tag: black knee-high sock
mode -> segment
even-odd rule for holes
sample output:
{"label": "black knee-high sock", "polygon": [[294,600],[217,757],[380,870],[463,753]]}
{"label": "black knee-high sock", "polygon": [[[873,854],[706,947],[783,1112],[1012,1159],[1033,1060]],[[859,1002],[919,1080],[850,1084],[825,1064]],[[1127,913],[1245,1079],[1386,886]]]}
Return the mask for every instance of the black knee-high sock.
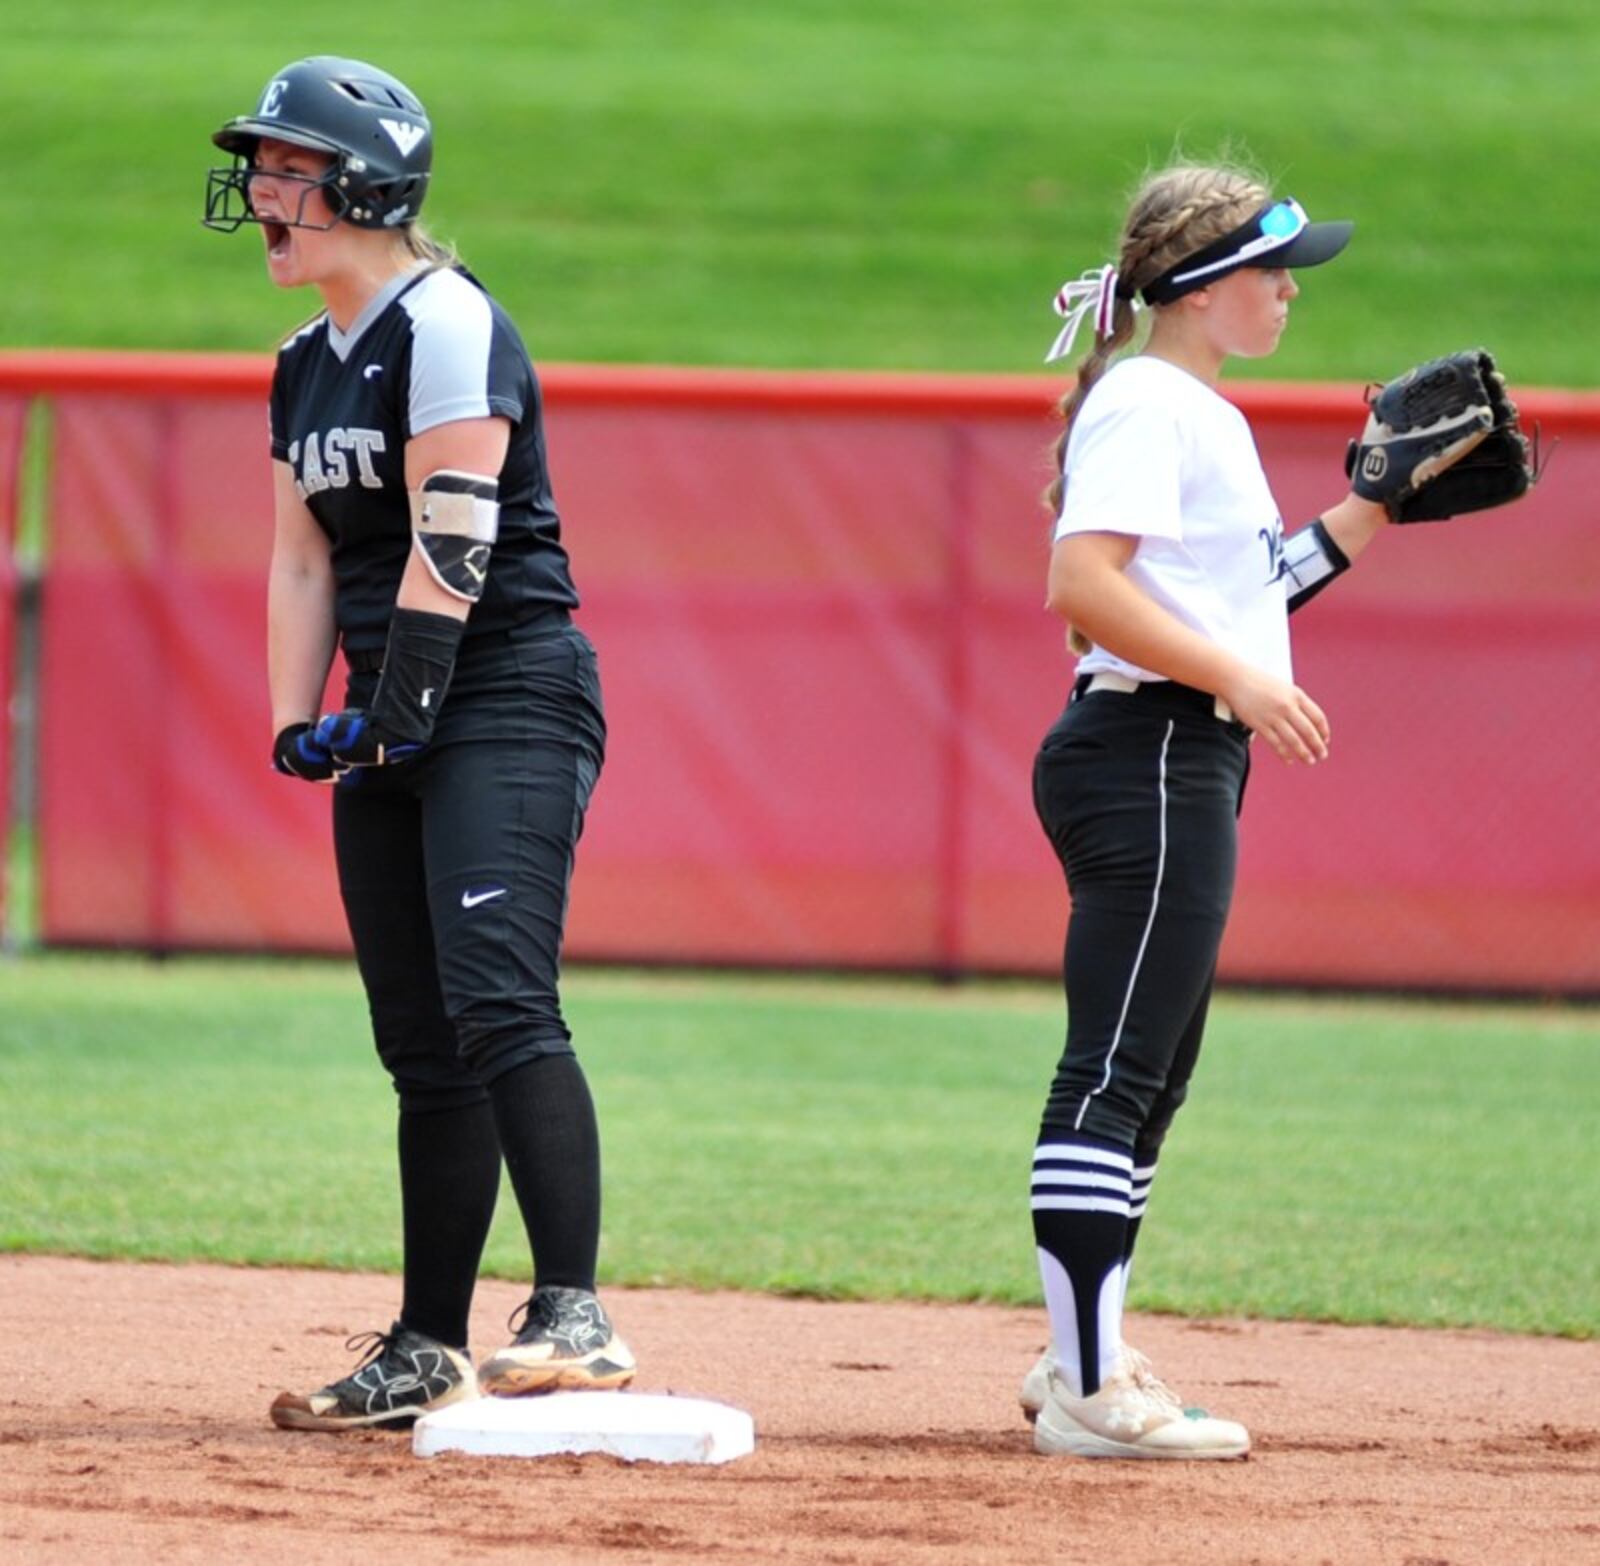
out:
{"label": "black knee-high sock", "polygon": [[1036,1149],[1032,1185],[1032,1219],[1059,1370],[1070,1391],[1084,1397],[1093,1394],[1113,1371],[1121,1350],[1122,1277],[1127,1243],[1132,1160],[1127,1152],[1109,1146],[1045,1130]]}
{"label": "black knee-high sock", "polygon": [[516,1068],[497,1079],[489,1089],[504,1157],[525,1225],[534,1262],[536,1284],[594,1289],[600,1222],[600,1156],[598,1130],[592,1099],[581,1067],[573,1055],[549,1055]]}
{"label": "black knee-high sock", "polygon": [[500,1152],[491,1108],[488,1103],[434,1112],[400,1111],[398,1133],[404,1241],[404,1292],[400,1320],[408,1327],[459,1349],[467,1345],[470,1306],[479,1265],[495,1207],[500,1175]]}

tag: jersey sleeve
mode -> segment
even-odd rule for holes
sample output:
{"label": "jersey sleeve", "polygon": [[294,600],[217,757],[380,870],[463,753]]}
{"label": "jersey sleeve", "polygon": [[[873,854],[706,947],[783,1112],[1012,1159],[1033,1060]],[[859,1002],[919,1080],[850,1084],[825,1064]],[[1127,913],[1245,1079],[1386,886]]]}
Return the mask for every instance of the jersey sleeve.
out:
{"label": "jersey sleeve", "polygon": [[486,294],[458,273],[440,270],[404,299],[413,324],[407,428],[411,437],[447,422],[500,415],[520,423],[529,405],[532,379],[519,343]]}
{"label": "jersey sleeve", "polygon": [[275,363],[269,398],[269,433],[271,457],[277,460],[289,460],[289,441],[284,389],[284,368],[281,354]]}
{"label": "jersey sleeve", "polygon": [[1136,400],[1102,401],[1098,408],[1092,397],[1080,412],[1067,447],[1063,501],[1054,534],[1056,541],[1076,533],[1102,532],[1181,540],[1181,434],[1173,411],[1159,404]]}

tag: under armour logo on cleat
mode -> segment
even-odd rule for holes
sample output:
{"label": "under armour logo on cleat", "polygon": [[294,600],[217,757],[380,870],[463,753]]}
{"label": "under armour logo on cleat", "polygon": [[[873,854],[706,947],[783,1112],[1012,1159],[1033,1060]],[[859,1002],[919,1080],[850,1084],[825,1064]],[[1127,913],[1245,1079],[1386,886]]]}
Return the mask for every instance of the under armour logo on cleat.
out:
{"label": "under armour logo on cleat", "polygon": [[470,909],[490,900],[506,895],[507,889],[502,887],[480,892],[473,892],[469,890],[464,890],[461,899],[461,906],[465,909]]}

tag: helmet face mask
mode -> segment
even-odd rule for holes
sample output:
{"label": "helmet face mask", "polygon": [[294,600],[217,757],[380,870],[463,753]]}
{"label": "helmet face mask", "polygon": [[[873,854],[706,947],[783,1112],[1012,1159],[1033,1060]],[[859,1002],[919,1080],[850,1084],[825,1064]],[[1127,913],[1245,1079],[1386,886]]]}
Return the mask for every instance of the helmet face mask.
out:
{"label": "helmet face mask", "polygon": [[232,167],[209,170],[204,226],[230,232],[245,222],[259,222],[249,196],[257,147],[263,139],[279,140],[329,155],[333,162],[321,176],[275,175],[276,179],[323,188],[333,218],[329,224],[303,222],[309,187],[302,190],[294,221],[283,221],[287,227],[327,228],[344,221],[363,228],[396,228],[416,220],[431,174],[432,130],[422,103],[399,80],[364,62],[322,55],[286,66],[265,86],[254,113],[231,119],[213,135],[213,143],[234,155]]}
{"label": "helmet face mask", "polygon": [[[320,176],[257,169],[244,154],[236,154],[232,168],[209,170],[204,226],[225,232],[234,232],[242,223],[272,223],[284,227],[325,231],[337,225],[345,215],[345,200],[337,185],[340,170],[335,162]],[[278,188],[300,186],[293,214],[264,216],[257,212],[250,190],[254,178],[270,178]],[[324,223],[306,220],[306,206],[315,190],[322,190],[331,216]]]}

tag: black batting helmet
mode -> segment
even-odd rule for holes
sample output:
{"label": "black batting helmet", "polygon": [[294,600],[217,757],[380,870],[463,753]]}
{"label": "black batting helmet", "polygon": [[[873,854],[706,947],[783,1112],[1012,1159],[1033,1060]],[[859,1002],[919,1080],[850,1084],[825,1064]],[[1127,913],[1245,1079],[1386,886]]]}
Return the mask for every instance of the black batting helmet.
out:
{"label": "black batting helmet", "polygon": [[362,61],[319,55],[285,66],[268,82],[253,113],[232,119],[213,134],[213,143],[236,156],[233,168],[210,170],[205,225],[230,231],[252,218],[248,190],[251,160],[259,141],[267,137],[331,154],[334,162],[318,181],[337,219],[365,228],[395,227],[416,219],[428,184],[432,153],[431,125],[419,99],[395,77]]}

